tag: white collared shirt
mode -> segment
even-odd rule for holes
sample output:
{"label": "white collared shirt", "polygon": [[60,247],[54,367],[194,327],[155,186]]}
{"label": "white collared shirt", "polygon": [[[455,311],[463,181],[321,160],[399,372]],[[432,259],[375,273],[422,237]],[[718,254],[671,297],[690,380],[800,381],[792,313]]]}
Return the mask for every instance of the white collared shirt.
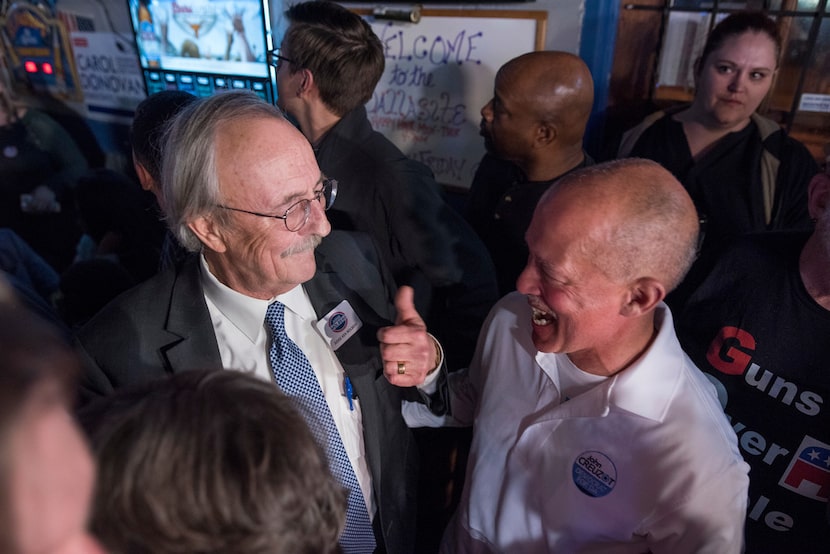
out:
{"label": "white collared shirt", "polygon": [[514,292],[498,302],[485,323],[469,372],[450,374],[453,416],[475,427],[460,506],[445,535],[441,551],[454,554],[563,552],[624,553],[652,552],[729,554],[740,552],[747,498],[748,470],[737,449],[737,439],[717,401],[713,387],[680,349],[668,307],[661,303],[654,313],[658,334],[648,351],[627,369],[593,384],[577,374],[577,391],[564,403],[561,390],[563,374],[577,369],[565,354],[539,353],[532,342],[531,311],[524,296]]}
{"label": "white collared shirt", "polygon": [[201,283],[217,340],[223,367],[252,373],[262,379],[275,382],[268,358],[271,339],[265,323],[265,316],[269,304],[277,300],[285,305],[285,326],[287,334],[305,353],[317,377],[358,480],[370,517],[374,516],[375,504],[372,494],[372,478],[367,461],[362,430],[362,413],[359,399],[354,399],[352,411],[344,391],[345,372],[329,344],[316,328],[317,316],[304,288],[299,286],[270,300],[255,299],[235,291],[218,281],[210,271],[204,258],[200,255],[201,265]]}

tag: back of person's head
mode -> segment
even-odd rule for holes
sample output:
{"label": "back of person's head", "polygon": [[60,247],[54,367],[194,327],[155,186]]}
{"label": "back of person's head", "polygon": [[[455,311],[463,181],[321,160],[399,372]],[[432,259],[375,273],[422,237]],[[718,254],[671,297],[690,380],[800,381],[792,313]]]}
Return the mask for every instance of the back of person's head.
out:
{"label": "back of person's head", "polygon": [[749,32],[754,33],[764,33],[775,43],[775,59],[777,64],[779,60],[782,46],[781,36],[776,22],[762,12],[756,11],[743,11],[731,14],[717,24],[708,36],[701,55],[697,64],[698,69],[703,67],[709,55],[720,48],[729,38]]}
{"label": "back of person's head", "polygon": [[130,131],[130,142],[135,159],[142,165],[156,182],[160,182],[162,157],[162,139],[166,125],[186,106],[196,100],[196,96],[184,91],[172,90],[159,92],[146,97],[136,108]]}
{"label": "back of person's head", "polygon": [[93,530],[112,554],[223,553],[246,554],[322,554],[334,551],[345,519],[346,494],[329,472],[327,459],[291,400],[269,383],[243,373],[227,370],[187,372],[106,398],[83,416],[90,431],[99,465],[99,481],[93,516]]}
{"label": "back of person's head", "polygon": [[192,253],[201,249],[201,242],[188,226],[188,221],[209,214],[221,221],[225,220],[223,212],[216,207],[220,202],[220,185],[215,162],[216,134],[225,123],[246,118],[270,118],[286,121],[278,108],[264,101],[253,92],[240,90],[221,93],[195,101],[183,109],[170,126],[166,135],[162,169],[162,185],[167,223],[181,245]]}
{"label": "back of person's head", "polygon": [[697,255],[699,224],[696,210],[689,195],[673,175],[656,162],[638,158],[628,158],[595,165],[572,172],[560,179],[540,200],[540,204],[558,202],[564,195],[570,195],[572,201],[588,210],[601,210],[613,230],[599,241],[594,241],[588,254],[597,268],[616,283],[629,283],[641,277],[655,278],[669,292],[680,283]]}
{"label": "back of person's head", "polygon": [[322,0],[314,0],[293,5],[285,12],[290,24],[280,47],[291,60],[290,69],[293,73],[304,68],[311,71],[323,102],[334,114],[341,116],[369,101],[384,69],[384,60],[382,44],[367,22],[354,12],[336,3]]}
{"label": "back of person's head", "polygon": [[0,552],[11,554],[99,552],[85,532],[85,525],[93,487],[94,467],[87,447],[69,412],[75,379],[79,371],[79,363],[71,347],[55,327],[31,313],[4,292],[0,304]]}

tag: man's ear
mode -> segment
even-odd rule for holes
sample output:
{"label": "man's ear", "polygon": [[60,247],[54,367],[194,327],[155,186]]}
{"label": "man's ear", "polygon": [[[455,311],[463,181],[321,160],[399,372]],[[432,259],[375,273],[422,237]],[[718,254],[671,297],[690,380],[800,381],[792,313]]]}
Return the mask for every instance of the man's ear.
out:
{"label": "man's ear", "polygon": [[555,126],[548,122],[541,122],[537,124],[536,133],[536,142],[545,147],[546,147],[556,140],[558,132]]}
{"label": "man's ear", "polygon": [[808,208],[809,214],[812,219],[818,219],[826,210],[830,209],[830,175],[823,173],[819,173],[813,177],[808,186]]}
{"label": "man's ear", "polygon": [[156,186],[155,179],[153,179],[149,172],[138,160],[134,154],[133,157],[133,165],[141,186],[144,191],[155,192]]}
{"label": "man's ear", "polygon": [[188,227],[197,237],[205,247],[217,252],[224,252],[227,248],[222,227],[218,224],[214,218],[209,216],[200,216],[187,223]]}
{"label": "man's ear", "polygon": [[655,308],[665,297],[667,292],[663,284],[657,280],[651,277],[640,277],[630,286],[626,303],[622,306],[621,315],[628,317],[636,317],[647,313]]}
{"label": "man's ear", "polygon": [[298,85],[297,94],[299,97],[304,93],[308,93],[314,85],[314,77],[312,72],[308,68],[304,68],[298,71],[301,73]]}

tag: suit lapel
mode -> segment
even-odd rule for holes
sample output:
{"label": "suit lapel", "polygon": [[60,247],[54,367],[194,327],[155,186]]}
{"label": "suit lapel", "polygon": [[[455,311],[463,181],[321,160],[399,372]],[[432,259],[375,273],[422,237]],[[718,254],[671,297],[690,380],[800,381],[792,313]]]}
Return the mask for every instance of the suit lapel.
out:
{"label": "suit lapel", "polygon": [[362,327],[356,334],[348,339],[335,353],[342,364],[349,369],[349,376],[354,378],[353,372],[371,372],[374,376],[380,369],[380,357],[376,335],[378,328],[392,324],[376,312],[366,300],[348,288],[334,272],[318,271],[312,279],[304,285],[319,321],[343,300],[347,300],[362,322]]}
{"label": "suit lapel", "polygon": [[318,271],[313,279],[304,285],[319,320],[346,298],[363,322],[361,329],[344,343],[335,353],[349,378],[360,400],[363,413],[363,437],[371,473],[374,477],[373,481],[375,498],[383,498],[380,494],[381,480],[382,438],[386,436],[386,430],[382,428],[383,422],[381,402],[386,402],[385,396],[388,390],[383,374],[378,344],[376,336],[377,328],[391,324],[375,312],[364,299],[347,288],[334,272]]}
{"label": "suit lapel", "polygon": [[169,301],[169,308],[164,326],[168,341],[159,348],[159,353],[165,364],[168,371],[175,373],[191,369],[222,369],[222,364],[218,346],[200,282],[200,264],[198,255],[192,255],[185,261],[171,290]]}

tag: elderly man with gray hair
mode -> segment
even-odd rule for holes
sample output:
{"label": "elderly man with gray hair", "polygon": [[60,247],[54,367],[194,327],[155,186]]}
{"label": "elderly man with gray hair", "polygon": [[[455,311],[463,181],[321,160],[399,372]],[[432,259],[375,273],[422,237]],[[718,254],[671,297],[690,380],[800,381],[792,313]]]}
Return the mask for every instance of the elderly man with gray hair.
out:
{"label": "elderly man with gray hair", "polygon": [[[197,254],[117,298],[78,333],[78,341],[88,363],[82,390],[86,399],[107,394],[117,388],[192,369],[241,369],[271,381],[303,407],[315,436],[326,449],[333,472],[350,491],[345,529],[339,543],[344,553],[366,553],[380,547],[390,554],[413,551],[417,448],[401,413],[402,400],[432,401],[414,386],[443,379],[437,344],[425,334],[412,343],[398,344],[396,360],[384,364],[378,349],[377,330],[395,321],[394,286],[379,264],[371,242],[353,234],[332,233],[325,212],[335,197],[336,183],[321,173],[309,143],[276,109],[251,93],[236,90],[193,102],[177,116],[167,136],[161,177],[168,223],[182,245]],[[442,411],[441,402],[432,402],[433,410]]]}

